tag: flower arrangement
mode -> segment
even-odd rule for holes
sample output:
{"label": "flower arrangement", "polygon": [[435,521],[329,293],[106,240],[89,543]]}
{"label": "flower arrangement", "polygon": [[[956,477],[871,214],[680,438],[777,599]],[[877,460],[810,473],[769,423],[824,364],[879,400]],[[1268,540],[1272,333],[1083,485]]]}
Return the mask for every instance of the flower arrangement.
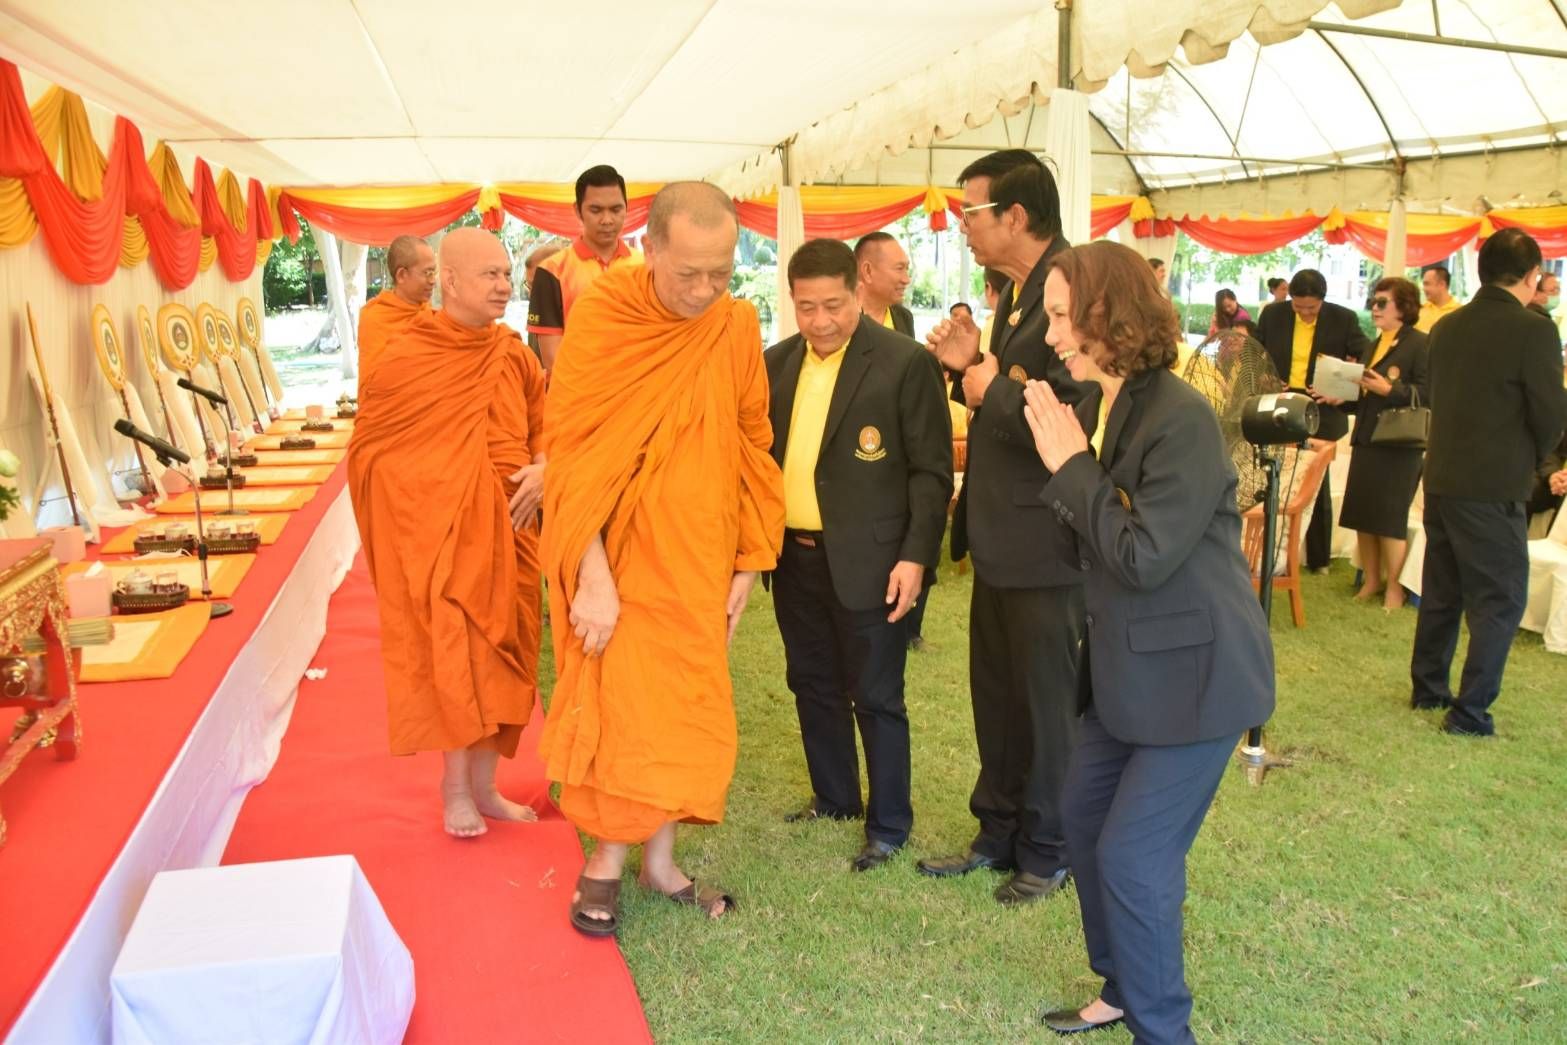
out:
{"label": "flower arrangement", "polygon": [[[12,511],[21,508],[21,502],[17,491],[9,485],[0,485],[0,521],[7,519]],[[0,477],[13,478],[20,472],[20,462],[16,455],[10,451],[0,448]]]}

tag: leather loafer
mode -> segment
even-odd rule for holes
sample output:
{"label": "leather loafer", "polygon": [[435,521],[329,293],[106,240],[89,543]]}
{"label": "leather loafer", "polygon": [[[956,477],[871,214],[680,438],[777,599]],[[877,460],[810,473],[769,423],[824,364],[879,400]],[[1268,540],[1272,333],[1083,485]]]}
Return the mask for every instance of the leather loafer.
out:
{"label": "leather loafer", "polygon": [[1455,723],[1449,717],[1444,720],[1441,728],[1443,733],[1453,736],[1482,739],[1492,738],[1495,734],[1468,729]]}
{"label": "leather loafer", "polygon": [[1051,895],[1063,886],[1070,874],[1069,868],[1061,868],[1046,878],[1019,870],[995,891],[995,899],[1003,905],[1012,906],[1035,902]]}
{"label": "leather loafer", "polygon": [[820,819],[842,821],[858,819],[857,815],[838,814],[819,810],[812,804],[802,809],[786,814],[783,819],[787,823],[805,822]]}
{"label": "leather loafer", "polygon": [[1125,1017],[1118,1017],[1098,1023],[1083,1019],[1079,1008],[1048,1011],[1041,1018],[1043,1024],[1060,1035],[1070,1035],[1113,1026],[1122,1022]]}
{"label": "leather loafer", "polygon": [[925,858],[917,861],[917,870],[922,874],[933,877],[953,877],[966,875],[976,870],[1010,871],[1014,869],[1010,862],[996,859],[969,850],[961,855],[935,858]]}
{"label": "leather loafer", "polygon": [[883,865],[903,848],[875,840],[869,840],[851,862],[851,869],[856,872],[862,872],[872,870]]}

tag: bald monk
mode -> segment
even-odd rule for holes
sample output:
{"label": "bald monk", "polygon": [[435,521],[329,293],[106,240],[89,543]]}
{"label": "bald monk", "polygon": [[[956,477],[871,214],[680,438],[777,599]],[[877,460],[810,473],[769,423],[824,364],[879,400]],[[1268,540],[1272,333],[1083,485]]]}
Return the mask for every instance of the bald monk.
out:
{"label": "bald monk", "polygon": [[359,392],[362,399],[370,372],[392,338],[405,330],[422,311],[427,311],[435,284],[437,268],[435,254],[423,240],[410,235],[399,235],[388,247],[385,265],[391,276],[391,286],[365,304],[360,313],[358,332],[359,360]]}
{"label": "bald monk", "polygon": [[498,758],[513,756],[535,700],[540,631],[540,582],[536,519],[543,486],[543,456],[535,451],[542,431],[544,391],[542,368],[515,331],[497,321],[511,294],[511,262],[498,238],[479,228],[450,232],[440,245],[441,311],[422,310],[391,340],[370,373],[348,454],[349,487],[379,606],[392,754],[439,750],[445,757],[441,787],[446,832],[463,839],[485,833],[484,819],[536,820],[533,810],[500,796],[495,781]]}
{"label": "bald monk", "polygon": [[755,311],[727,293],[738,229],[733,204],[721,191],[702,183],[673,183],[659,192],[649,214],[645,265],[616,266],[603,274],[577,302],[552,375],[547,407],[550,457],[545,481],[543,559],[550,594],[557,682],[540,746],[550,779],[561,782],[560,808],[579,829],[597,840],[571,903],[571,923],[585,935],[610,935],[617,927],[620,878],[630,845],[644,845],[639,883],[717,918],[735,903],[719,889],[698,887],[674,863],[675,824],[720,822],[736,755],[736,728],[726,650],[758,573],[775,567],[784,523],[781,474],[770,456],[767,383]]}

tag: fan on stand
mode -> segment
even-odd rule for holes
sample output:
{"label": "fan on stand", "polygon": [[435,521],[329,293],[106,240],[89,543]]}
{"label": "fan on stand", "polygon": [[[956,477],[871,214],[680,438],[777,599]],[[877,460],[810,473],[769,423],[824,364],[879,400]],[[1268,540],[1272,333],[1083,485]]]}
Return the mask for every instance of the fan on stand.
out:
{"label": "fan on stand", "polygon": [[[1295,487],[1302,445],[1317,429],[1317,406],[1309,397],[1287,391],[1263,345],[1243,331],[1227,329],[1197,347],[1188,358],[1178,364],[1179,375],[1204,395],[1216,412],[1230,459],[1237,474],[1237,508],[1243,515],[1262,503],[1263,531],[1258,577],[1259,597],[1265,618],[1271,621],[1273,578],[1284,535],[1278,525],[1279,503]],[[1238,755],[1252,784],[1260,784],[1267,768],[1290,765],[1288,761],[1267,754],[1260,725],[1250,730]]]}

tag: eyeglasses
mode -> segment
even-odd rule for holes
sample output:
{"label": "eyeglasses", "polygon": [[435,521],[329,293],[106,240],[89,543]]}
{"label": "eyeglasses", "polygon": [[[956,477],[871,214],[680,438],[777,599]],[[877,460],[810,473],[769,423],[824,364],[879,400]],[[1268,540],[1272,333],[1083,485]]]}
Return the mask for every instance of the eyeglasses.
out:
{"label": "eyeglasses", "polygon": [[987,203],[964,206],[959,211],[960,220],[966,220],[972,214],[984,210],[996,207],[997,202],[987,202]]}
{"label": "eyeglasses", "polygon": [[1390,298],[1383,296],[1378,296],[1372,300],[1371,305],[1372,309],[1385,309],[1390,303]]}

